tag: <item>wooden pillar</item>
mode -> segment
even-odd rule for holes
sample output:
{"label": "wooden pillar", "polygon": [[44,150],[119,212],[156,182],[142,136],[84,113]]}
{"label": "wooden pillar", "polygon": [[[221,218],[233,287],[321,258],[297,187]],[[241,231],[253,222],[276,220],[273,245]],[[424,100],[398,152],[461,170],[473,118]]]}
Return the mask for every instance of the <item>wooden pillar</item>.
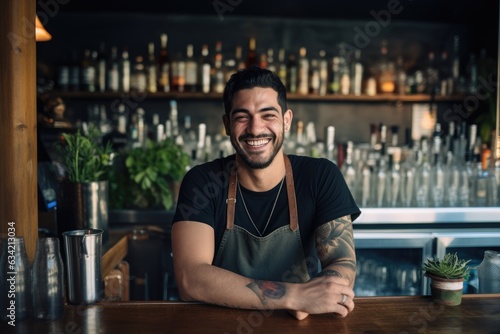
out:
{"label": "wooden pillar", "polygon": [[35,0],[0,0],[0,141],[0,231],[3,236],[8,232],[8,222],[12,222],[16,236],[24,236],[28,255],[31,261],[34,257],[38,232],[37,171],[36,86],[36,55],[35,32],[35,18],[36,4]]}

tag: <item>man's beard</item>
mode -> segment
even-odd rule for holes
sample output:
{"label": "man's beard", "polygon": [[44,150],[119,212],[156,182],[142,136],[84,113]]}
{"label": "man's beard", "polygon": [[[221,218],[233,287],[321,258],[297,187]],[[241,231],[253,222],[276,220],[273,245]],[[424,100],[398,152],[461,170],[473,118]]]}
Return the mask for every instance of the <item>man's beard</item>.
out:
{"label": "man's beard", "polygon": [[[272,133],[273,150],[271,156],[267,160],[261,161],[255,161],[251,160],[249,154],[238,145],[232,141],[233,146],[241,158],[247,165],[249,167],[253,169],[263,169],[269,166],[272,162],[280,150],[283,144],[283,136],[278,138]],[[245,139],[251,138],[254,139],[258,139],[259,136],[255,137],[245,136],[240,138],[240,142]],[[266,137],[270,137],[267,134]]]}

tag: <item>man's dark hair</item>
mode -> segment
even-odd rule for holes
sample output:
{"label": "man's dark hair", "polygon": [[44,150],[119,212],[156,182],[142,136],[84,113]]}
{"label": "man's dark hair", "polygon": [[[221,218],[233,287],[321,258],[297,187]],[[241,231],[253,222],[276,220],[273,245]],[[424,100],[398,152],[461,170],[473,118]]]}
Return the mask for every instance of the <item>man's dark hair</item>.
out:
{"label": "man's dark hair", "polygon": [[256,87],[271,88],[278,93],[278,103],[282,109],[282,114],[287,110],[286,89],[279,77],[272,71],[255,66],[249,67],[251,68],[238,70],[236,73],[232,74],[225,87],[223,97],[225,113],[228,117],[232,107],[233,98],[235,93],[243,89],[250,89]]}

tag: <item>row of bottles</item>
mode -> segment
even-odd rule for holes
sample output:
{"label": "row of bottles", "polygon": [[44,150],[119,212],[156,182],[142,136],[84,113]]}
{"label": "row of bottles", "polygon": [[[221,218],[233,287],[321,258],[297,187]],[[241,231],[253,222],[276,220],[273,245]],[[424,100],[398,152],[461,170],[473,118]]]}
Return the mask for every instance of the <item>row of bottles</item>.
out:
{"label": "row of bottles", "polygon": [[[398,126],[393,126],[370,124],[370,143],[355,144],[349,141],[343,145],[335,142],[335,126],[327,125],[324,129],[323,140],[318,140],[316,123],[297,120],[295,129],[285,133],[284,153],[328,158],[339,166],[354,197],[361,207],[449,207],[494,206],[500,205],[498,195],[500,183],[500,165],[494,160],[490,149],[482,143],[475,124],[468,126],[464,124],[448,123],[446,133],[437,122],[433,136],[412,140],[409,128],[405,130],[405,143],[399,143],[400,130]],[[89,121],[95,123],[101,130],[106,141],[111,141],[116,150],[134,147],[144,147],[147,140],[160,141],[169,139],[182,146],[187,154],[191,156],[193,165],[234,153],[234,149],[222,128],[216,131],[207,128],[205,122],[194,126],[189,115],[184,116],[182,125],[178,119],[180,117],[176,100],[170,100],[168,118],[160,123],[160,115],[156,112],[146,119],[146,111],[141,107],[129,112],[123,103],[119,105],[111,120],[107,119],[106,111],[94,105],[91,111],[95,117],[89,117]]]}
{"label": "row of bottles", "polygon": [[159,113],[154,113],[149,117],[147,117],[145,108],[139,107],[134,110],[127,110],[125,104],[119,104],[113,114],[112,119],[108,119],[104,105],[91,105],[89,111],[90,115],[89,120],[90,124],[100,129],[104,142],[111,142],[113,149],[118,152],[138,147],[145,147],[148,140],[158,142],[170,140],[182,147],[191,158],[191,164],[194,165],[214,159],[218,157],[231,155],[234,151],[228,137],[223,134],[222,129],[215,135],[209,134],[206,123],[201,123],[194,126],[190,115],[184,116],[182,125],[179,121],[177,101],[172,99],[169,103],[169,110],[168,117],[161,123]]}
{"label": "row of bottles", "polygon": [[[482,144],[477,134],[477,125],[470,125],[468,134],[463,127],[456,127],[454,123],[449,123],[449,132],[445,135],[442,131],[438,122],[432,138],[423,137],[419,140],[412,141],[411,145],[398,145],[394,140],[387,142],[388,127],[382,124],[379,128],[379,141],[366,146],[356,146],[351,142],[347,143],[341,169],[352,194],[361,207],[476,207],[499,206],[500,166],[492,159],[491,150]],[[394,134],[398,131],[397,127],[392,129]]]}
{"label": "row of bottles", "polygon": [[161,34],[158,48],[154,42],[149,42],[144,54],[131,58],[128,49],[119,50],[115,45],[106,51],[105,43],[101,43],[99,50],[86,49],[81,57],[74,51],[70,60],[65,58],[58,68],[57,88],[64,91],[109,92],[125,92],[134,91],[154,93],[159,92],[185,92],[222,93],[226,82],[235,70],[255,65],[269,69],[277,73],[291,94],[306,95],[310,94],[323,96],[329,94],[341,95],[414,94],[433,94],[444,95],[474,93],[477,84],[478,68],[487,61],[485,52],[477,61],[475,55],[471,54],[465,67],[461,62],[459,51],[459,37],[455,35],[453,49],[442,51],[438,60],[433,51],[429,52],[425,64],[408,69],[402,56],[390,57],[389,46],[386,40],[382,41],[378,59],[369,63],[361,60],[361,49],[353,49],[343,42],[338,47],[338,51],[329,56],[325,50],[321,50],[316,54],[310,54],[305,47],[300,47],[297,54],[281,48],[268,48],[263,52],[257,52],[255,37],[250,38],[246,56],[244,56],[242,46],[237,46],[232,52],[223,51],[223,42],[217,41],[213,49],[206,44],[200,46],[200,50],[196,52],[193,44],[186,45],[185,51],[177,51],[171,54],[168,49],[168,34]]}

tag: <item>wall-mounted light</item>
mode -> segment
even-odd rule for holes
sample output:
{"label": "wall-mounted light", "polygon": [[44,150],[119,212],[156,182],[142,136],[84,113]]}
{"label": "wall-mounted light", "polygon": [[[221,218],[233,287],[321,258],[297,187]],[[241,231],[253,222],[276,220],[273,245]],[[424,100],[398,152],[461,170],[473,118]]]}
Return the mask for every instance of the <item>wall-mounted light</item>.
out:
{"label": "wall-mounted light", "polygon": [[51,33],[47,32],[37,15],[36,18],[36,26],[35,24],[36,30],[36,41],[39,42],[44,41],[48,41],[52,39]]}

